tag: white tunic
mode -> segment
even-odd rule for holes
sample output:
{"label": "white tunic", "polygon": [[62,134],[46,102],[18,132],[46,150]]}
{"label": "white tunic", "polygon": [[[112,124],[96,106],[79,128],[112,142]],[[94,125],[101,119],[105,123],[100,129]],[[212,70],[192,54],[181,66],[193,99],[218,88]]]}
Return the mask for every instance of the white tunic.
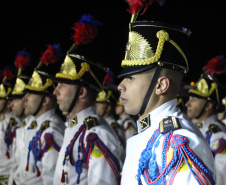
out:
{"label": "white tunic", "polygon": [[210,147],[213,152],[215,156],[216,175],[216,185],[226,185],[226,147],[224,146],[223,145],[224,149],[221,151],[216,153],[215,151],[220,147],[220,140],[223,140],[225,146],[226,142],[226,133],[221,131],[221,132],[212,133],[212,134],[209,141]]}
{"label": "white tunic", "polygon": [[30,124],[34,119],[34,117],[33,116],[29,116],[24,120],[26,124],[24,127],[21,127],[16,130],[16,136],[15,140],[14,147],[13,151],[14,149],[13,163],[12,167],[10,171],[10,175],[8,183],[8,185],[13,185],[13,180],[16,184],[20,184],[20,172],[19,168],[20,158],[23,153],[24,155],[24,150],[27,150],[24,148],[25,134],[25,133]]}
{"label": "white tunic", "polygon": [[[12,165],[13,155],[9,156],[11,157],[9,158],[6,156],[7,146],[4,140],[6,130],[9,123],[9,121],[11,117],[15,118],[17,122],[19,123],[19,120],[14,117],[13,113],[11,112],[6,114],[5,113],[5,118],[4,120],[0,122],[1,127],[0,132],[0,176],[9,176],[10,174],[10,170]],[[13,143],[10,147],[9,155],[10,154],[12,154],[12,149]]]}
{"label": "white tunic", "polygon": [[[84,123],[85,118],[89,116],[96,117],[98,125],[91,128],[85,131],[84,139],[83,139],[85,147],[87,147],[87,143],[86,140],[87,136],[91,133],[95,133],[116,158],[119,160],[120,155],[119,144],[116,134],[114,132],[104,119],[97,115],[95,111],[95,107],[93,106],[82,111],[77,114],[77,124],[70,126],[71,124],[69,121],[69,127],[65,131],[64,141],[61,149],[57,163],[53,184],[55,185],[68,184],[72,185],[76,184],[78,177],[78,173],[76,173],[75,167],[70,162],[70,160],[66,160],[64,167],[63,165],[63,161],[65,157],[65,153],[66,149],[75,135]],[[87,171],[87,164],[85,163],[82,164],[82,172],[79,179],[80,181],[80,185],[92,185],[96,184],[101,185],[116,185],[117,183],[113,172],[107,161],[101,152],[96,153],[92,150],[89,161],[89,168]],[[72,153],[70,159],[77,161],[78,159],[78,151],[79,141],[81,134],[75,142],[72,149]],[[62,173],[63,169],[65,173],[65,183],[61,182]],[[83,158],[82,152],[79,152],[79,159]]]}
{"label": "white tunic", "polygon": [[48,185],[53,184],[53,177],[55,169],[58,156],[58,151],[51,147],[42,157],[40,161],[36,162],[41,174],[38,178],[37,175],[37,170],[35,166],[35,160],[32,151],[30,153],[30,158],[28,167],[29,167],[28,171],[26,171],[27,162],[28,150],[29,143],[36,134],[37,131],[39,131],[41,124],[47,120],[49,120],[49,127],[44,130],[41,135],[41,143],[43,148],[45,144],[44,139],[45,134],[52,134],[55,142],[56,142],[58,146],[62,146],[63,138],[65,127],[64,123],[61,119],[55,112],[53,109],[44,113],[36,119],[37,125],[36,129],[32,129],[26,130],[25,135],[25,149],[21,155],[20,164],[20,180],[21,184],[28,185]]}
{"label": "white tunic", "polygon": [[[120,154],[121,152],[120,160],[120,164],[122,168],[125,158],[126,144],[125,135],[123,129],[124,128],[120,125],[118,125],[119,127],[114,130],[118,136],[120,145]],[[113,115],[110,116],[105,119],[111,127],[111,124],[117,123],[117,122]]]}
{"label": "white tunic", "polygon": [[[146,147],[147,143],[152,136],[155,130],[159,128],[159,124],[165,117],[170,116],[174,116],[180,120],[180,124],[182,128],[177,130],[173,131],[173,135],[178,134],[184,136],[189,140],[188,144],[191,149],[197,156],[201,158],[203,162],[214,178],[215,175],[214,160],[210,149],[206,141],[198,128],[192,123],[188,119],[176,106],[177,104],[176,100],[174,99],[160,106],[154,110],[150,114],[151,123],[150,127],[141,132],[141,127],[142,126],[138,125],[138,134],[134,136],[127,140],[127,144],[126,159],[123,167],[122,174],[121,185],[138,185],[136,178],[138,171],[138,167],[140,156],[142,152]],[[193,185],[198,184],[192,175],[189,169],[180,170],[176,175],[173,184],[176,185],[182,185],[180,184],[187,185]],[[158,147],[156,151],[156,156],[159,173],[161,173],[162,161],[161,162],[162,156],[162,148]],[[159,146],[162,146],[163,142],[161,138]],[[143,184],[147,184],[146,183],[143,178],[141,178]],[[169,151],[167,151],[167,156],[169,156]],[[169,174],[173,172],[171,170]],[[167,181],[169,180],[167,176]]]}
{"label": "white tunic", "polygon": [[210,124],[214,124],[218,126],[223,132],[226,132],[226,128],[224,124],[219,121],[216,114],[214,115],[213,115],[209,117],[203,121],[202,122],[202,128],[201,126],[200,130],[204,136],[205,138],[206,134],[206,130],[207,131],[210,129],[208,128]]}

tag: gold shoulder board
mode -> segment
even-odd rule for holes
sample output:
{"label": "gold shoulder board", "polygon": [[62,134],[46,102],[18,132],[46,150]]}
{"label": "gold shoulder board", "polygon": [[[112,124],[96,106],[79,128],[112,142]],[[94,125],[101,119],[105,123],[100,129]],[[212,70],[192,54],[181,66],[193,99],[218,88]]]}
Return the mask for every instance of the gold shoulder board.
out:
{"label": "gold shoulder board", "polygon": [[42,132],[49,127],[49,125],[50,121],[48,120],[44,121],[41,125],[40,130],[40,132]]}
{"label": "gold shoulder board", "polygon": [[170,131],[176,130],[180,128],[181,128],[179,121],[176,117],[170,116],[169,117],[165,117],[159,124],[160,132],[161,134],[166,133]]}
{"label": "gold shoulder board", "polygon": [[211,133],[216,133],[222,131],[219,127],[220,126],[218,126],[214,124],[210,124],[208,127]]}
{"label": "gold shoulder board", "polygon": [[17,125],[17,120],[16,122],[15,118],[11,117],[9,121],[10,128],[11,127],[12,127],[16,125]]}
{"label": "gold shoulder board", "polygon": [[95,117],[89,116],[86,118],[85,117],[84,123],[87,130],[88,130],[93,127],[99,125],[97,123],[97,119]]}

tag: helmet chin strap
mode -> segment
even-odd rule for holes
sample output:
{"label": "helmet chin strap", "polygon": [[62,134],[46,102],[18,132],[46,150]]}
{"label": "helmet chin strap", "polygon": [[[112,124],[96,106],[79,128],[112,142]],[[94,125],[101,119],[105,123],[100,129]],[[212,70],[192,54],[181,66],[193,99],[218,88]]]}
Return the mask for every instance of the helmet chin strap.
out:
{"label": "helmet chin strap", "polygon": [[153,77],[148,89],[148,90],[145,97],[141,108],[139,113],[141,116],[144,112],[146,108],[148,103],[151,96],[156,83],[160,73],[161,69],[161,67],[157,66]]}
{"label": "helmet chin strap", "polygon": [[206,100],[206,102],[199,114],[195,119],[199,119],[202,115],[208,103],[208,100]]}
{"label": "helmet chin strap", "polygon": [[43,103],[45,96],[46,95],[44,95],[41,100],[41,102],[40,102],[38,107],[34,114],[33,113],[34,118],[39,112]]}
{"label": "helmet chin strap", "polygon": [[80,92],[81,86],[82,85],[78,85],[77,88],[77,90],[73,100],[67,112],[70,113],[71,113],[71,112],[73,109],[76,103]]}

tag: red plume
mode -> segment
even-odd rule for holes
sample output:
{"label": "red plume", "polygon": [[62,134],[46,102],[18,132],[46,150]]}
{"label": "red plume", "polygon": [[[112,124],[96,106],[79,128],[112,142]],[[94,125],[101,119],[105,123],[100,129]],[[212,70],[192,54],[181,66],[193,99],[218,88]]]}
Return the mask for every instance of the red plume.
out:
{"label": "red plume", "polygon": [[103,82],[104,85],[109,85],[113,83],[113,75],[112,71],[109,70],[107,74],[105,76]]}
{"label": "red plume", "polygon": [[130,7],[130,9],[128,10],[131,14],[135,14],[141,11],[142,9],[144,14],[144,12],[145,12],[148,7],[149,6],[153,4],[154,0],[126,0],[128,3]]}
{"label": "red plume", "polygon": [[211,59],[207,64],[207,65],[204,66],[203,69],[205,72],[206,73],[211,75],[212,77],[215,74],[220,74],[224,73],[224,69],[223,58],[222,56],[216,56],[216,57]]}
{"label": "red plume", "polygon": [[18,53],[14,63],[15,65],[19,70],[20,67],[23,71],[24,70],[28,63],[31,61],[30,54],[28,53],[24,50],[20,52],[18,52]]}
{"label": "red plume", "polygon": [[15,77],[15,76],[10,69],[4,69],[3,74],[5,78],[6,76],[6,80],[9,81],[13,80]]}
{"label": "red plume", "polygon": [[60,59],[62,55],[62,51],[59,44],[54,44],[52,45],[47,45],[48,48],[45,51],[42,55],[41,60],[41,62],[45,64],[47,66],[52,63],[54,63]]}

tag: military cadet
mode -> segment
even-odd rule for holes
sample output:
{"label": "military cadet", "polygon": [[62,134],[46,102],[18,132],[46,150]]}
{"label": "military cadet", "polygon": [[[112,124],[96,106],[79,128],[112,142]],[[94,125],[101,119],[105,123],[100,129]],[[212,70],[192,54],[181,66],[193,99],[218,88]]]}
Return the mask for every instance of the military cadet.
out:
{"label": "military cadet", "polygon": [[61,56],[62,52],[59,44],[54,44],[52,45],[48,45],[40,60],[41,60],[36,67],[33,72],[29,82],[25,87],[24,91],[26,94],[23,99],[25,100],[24,106],[26,115],[33,115],[35,119],[32,122],[28,128],[25,133],[25,141],[24,145],[23,152],[20,157],[20,164],[19,168],[20,172],[20,183],[29,185],[34,184],[53,184],[53,177],[59,152],[62,144],[65,127],[64,123],[61,118],[57,115],[55,111],[57,106],[56,99],[52,94],[55,86],[51,78],[57,66]]}
{"label": "military cadet", "polygon": [[217,112],[222,112],[225,108],[221,101],[226,93],[221,81],[226,79],[223,76],[219,74],[220,69],[222,69],[221,72],[223,72],[223,56],[217,56],[208,61],[206,66],[203,67],[204,71],[201,76],[197,82],[189,91],[189,99],[186,104],[187,108],[187,116],[191,119],[196,119],[196,123],[199,128],[209,144],[213,154],[215,158],[216,172],[216,184],[226,184],[225,169],[226,171],[226,157],[225,153],[226,147],[225,148],[226,136],[226,128],[224,124],[218,120]]}
{"label": "military cadet", "polygon": [[17,119],[17,120],[21,126],[21,127],[17,128],[16,131],[15,137],[13,141],[13,158],[8,185],[19,184],[20,184],[19,169],[20,156],[24,154],[22,148],[24,148],[24,133],[30,122],[34,119],[32,115],[28,116],[24,114],[24,99],[22,99],[25,93],[23,91],[30,78],[32,71],[31,58],[31,54],[25,51],[26,50],[21,50],[23,51],[18,52],[14,63],[18,70],[16,81],[10,99],[12,100],[11,105],[11,107],[13,114]]}
{"label": "military cadet", "polygon": [[152,21],[136,21],[136,16],[140,12],[131,5],[130,9],[132,14],[129,33],[129,40],[126,47],[126,53],[125,58],[122,62],[122,70],[118,77],[123,78],[118,87],[121,93],[120,97],[127,113],[134,115],[139,115],[138,126],[138,134],[127,140],[127,146],[126,157],[122,172],[121,185],[154,184],[214,184],[214,162],[212,154],[209,147],[201,133],[195,125],[191,123],[188,119],[177,107],[176,97],[184,74],[188,71],[187,49],[190,32],[188,29],[168,23]]}
{"label": "military cadet", "polygon": [[89,184],[108,185],[114,185],[119,184],[120,167],[119,162],[120,155],[119,144],[116,134],[106,121],[96,113],[95,104],[96,98],[102,87],[101,83],[108,70],[108,69],[101,64],[94,61],[94,59],[98,61],[98,54],[101,46],[99,42],[97,33],[100,23],[89,14],[87,15],[83,15],[73,28],[75,30],[74,39],[74,43],[67,54],[60,70],[56,75],[56,80],[58,84],[54,92],[57,97],[57,101],[62,112],[68,112],[68,127],[65,131],[64,141],[59,156],[54,177],[53,185],[64,184],[78,184],[85,185]]}
{"label": "military cadet", "polygon": [[4,77],[0,86],[0,109],[1,113],[0,130],[0,184],[7,184],[12,164],[12,147],[13,141],[15,137],[16,128],[20,125],[18,125],[18,121],[13,115],[10,105],[11,101],[10,99],[13,87],[15,82],[16,76],[16,70],[15,66],[11,65],[7,65],[4,69],[3,73]]}
{"label": "military cadet", "polygon": [[115,108],[115,112],[118,117],[119,117],[117,121],[119,125],[121,125],[123,128],[125,135],[125,139],[127,140],[131,137],[135,135],[137,132],[137,127],[135,119],[130,115],[126,113],[125,109],[122,103],[121,104],[121,100],[122,99],[118,98],[117,104]]}
{"label": "military cadet", "polygon": [[111,71],[110,70],[106,76],[105,76],[103,84],[103,89],[100,93],[99,92],[96,100],[96,104],[97,114],[104,118],[112,128],[115,132],[118,137],[118,138],[120,145],[121,153],[120,162],[121,166],[123,165],[125,158],[125,153],[126,145],[125,134],[122,126],[117,123],[117,121],[115,111],[115,107],[117,103],[117,100],[119,96],[119,92],[116,87],[112,82],[113,82],[113,75]]}

